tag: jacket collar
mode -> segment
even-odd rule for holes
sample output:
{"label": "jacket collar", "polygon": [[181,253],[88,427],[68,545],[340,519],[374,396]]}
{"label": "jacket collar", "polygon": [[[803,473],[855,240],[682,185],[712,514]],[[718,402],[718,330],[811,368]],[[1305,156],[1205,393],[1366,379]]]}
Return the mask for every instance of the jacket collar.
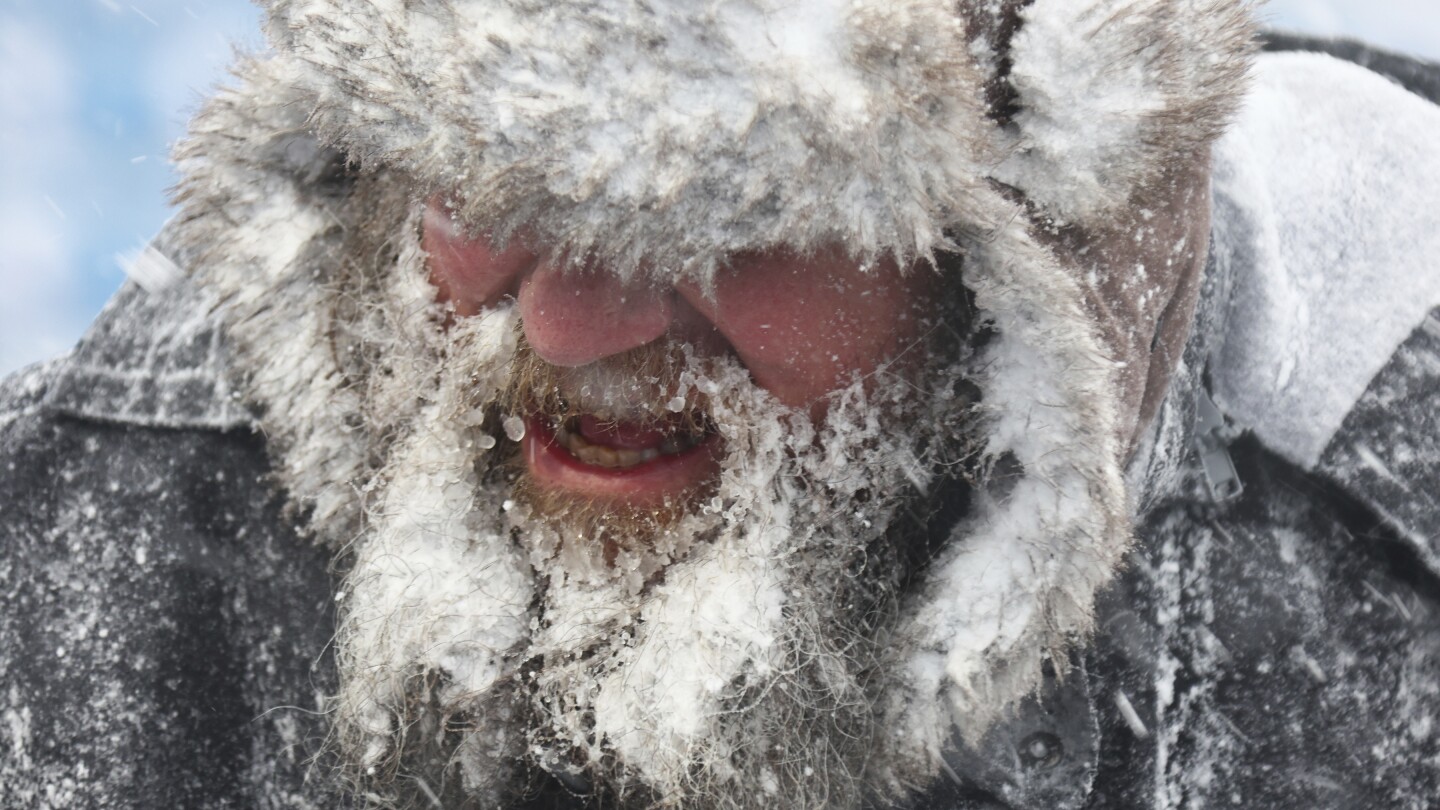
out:
{"label": "jacket collar", "polygon": [[953,751],[947,755],[944,778],[960,786],[977,788],[1018,810],[1068,810],[1086,805],[1097,770],[1100,743],[1099,726],[1084,660],[1078,658],[1063,680],[1048,668],[1038,692],[1020,702],[1014,712],[991,727],[977,746],[967,746],[957,734]]}
{"label": "jacket collar", "polygon": [[[54,412],[105,422],[167,428],[195,428],[225,430],[255,427],[255,417],[231,382],[227,348],[208,297],[179,275],[167,284],[151,282],[149,288],[128,280],[95,321],[71,355],[57,366],[43,405]],[[169,245],[166,231],[148,248],[153,258],[184,266],[187,257],[178,255]]]}

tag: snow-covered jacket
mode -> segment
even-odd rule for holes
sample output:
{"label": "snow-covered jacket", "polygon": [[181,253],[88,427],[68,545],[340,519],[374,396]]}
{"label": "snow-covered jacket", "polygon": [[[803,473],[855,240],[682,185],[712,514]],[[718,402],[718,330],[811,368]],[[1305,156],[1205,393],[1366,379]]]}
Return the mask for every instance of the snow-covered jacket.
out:
{"label": "snow-covered jacket", "polygon": [[[1194,330],[1157,418],[1127,470],[1139,539],[1118,580],[1100,598],[1097,636],[1063,679],[1053,677],[974,745],[956,735],[941,778],[917,808],[1431,807],[1440,791],[1440,375],[1440,238],[1431,209],[1440,185],[1440,108],[1378,74],[1319,54],[1265,55],[1239,122],[1215,149],[1213,242]],[[320,697],[335,690],[330,640],[335,625],[329,554],[301,539],[272,484],[264,437],[227,380],[227,339],[185,283],[151,291],[127,284],[71,356],[18,373],[0,387],[0,807],[339,807],[350,801],[334,792],[328,762],[313,759],[326,732]],[[1387,72],[1418,92],[1434,87],[1440,70],[1398,59]],[[162,234],[154,250],[182,265],[196,260]]]}

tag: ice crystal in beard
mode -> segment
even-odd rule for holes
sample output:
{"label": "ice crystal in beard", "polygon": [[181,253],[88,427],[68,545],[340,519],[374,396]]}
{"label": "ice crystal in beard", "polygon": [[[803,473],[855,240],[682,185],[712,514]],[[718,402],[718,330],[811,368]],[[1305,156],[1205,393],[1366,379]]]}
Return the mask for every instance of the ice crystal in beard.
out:
{"label": "ice crystal in beard", "polygon": [[900,510],[930,484],[940,431],[954,428],[965,407],[922,392],[948,390],[955,374],[931,368],[919,385],[869,386],[859,381],[835,395],[823,427],[817,428],[806,414],[782,407],[730,359],[695,360],[686,369],[708,395],[708,417],[726,443],[716,490],[666,527],[689,544],[648,588],[638,589],[624,571],[579,578],[562,553],[538,562],[545,586],[528,666],[533,699],[532,748],[590,776],[614,801],[702,807],[851,806],[861,801],[873,730],[875,695],[885,689],[887,675],[877,670],[875,652],[889,628],[897,586],[908,572],[905,553],[886,538]]}

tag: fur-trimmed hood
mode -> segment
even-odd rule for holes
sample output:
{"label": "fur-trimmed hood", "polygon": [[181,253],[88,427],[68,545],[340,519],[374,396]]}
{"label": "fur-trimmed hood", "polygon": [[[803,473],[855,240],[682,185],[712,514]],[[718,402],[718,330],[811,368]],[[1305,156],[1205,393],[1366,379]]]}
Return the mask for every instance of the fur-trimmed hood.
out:
{"label": "fur-trimmed hood", "polygon": [[[1234,0],[1042,0],[981,10],[925,0],[552,3],[502,0],[275,0],[268,9],[275,54],[240,66],[240,85],[209,102],[178,153],[182,179],[177,239],[197,255],[197,280],[218,297],[279,464],[279,478],[328,544],[345,545],[360,518],[355,490],[327,482],[363,482],[374,461],[353,437],[364,409],[334,342],[330,290],[343,282],[342,249],[357,233],[383,226],[408,280],[422,263],[414,217],[426,197],[443,194],[464,225],[500,240],[522,233],[557,257],[594,263],[622,276],[706,278],[737,252],[781,246],[800,253],[838,245],[864,263],[891,256],[904,268],[948,250],[965,255],[964,283],[995,337],[983,348],[975,381],[983,392],[983,466],[1005,468],[1004,487],[978,491],[972,509],[905,603],[892,665],[901,683],[882,707],[894,769],[875,778],[895,793],[934,776],[956,725],[971,739],[1039,683],[1042,667],[1091,632],[1094,595],[1112,577],[1129,543],[1129,506],[1122,478],[1132,407],[1116,378],[1124,355],[1095,305],[1096,290],[1053,249],[1068,229],[1105,231],[1142,190],[1199,159],[1238,101],[1249,49],[1248,5]],[[407,211],[377,217],[348,192],[355,170],[392,179],[379,198]],[[1131,340],[1155,323],[1127,325]]]}
{"label": "fur-trimmed hood", "polygon": [[[1089,223],[1102,220],[1172,161],[1189,158],[1217,135],[1237,101],[1250,35],[1246,2],[1227,0],[1037,0],[1021,10],[1013,1],[958,15],[954,4],[932,0],[752,0],[729,2],[530,2],[515,0],[274,0],[268,30],[315,130],[360,164],[400,167],[431,190],[448,194],[470,225],[503,236],[524,227],[542,244],[577,261],[595,259],[614,272],[707,273],[737,251],[784,246],[801,252],[839,244],[861,259],[926,257],[949,246],[948,232],[987,230],[1000,224],[975,193],[992,180],[1004,181],[1059,220]],[[1001,36],[1017,13],[1024,20],[1012,42]]]}

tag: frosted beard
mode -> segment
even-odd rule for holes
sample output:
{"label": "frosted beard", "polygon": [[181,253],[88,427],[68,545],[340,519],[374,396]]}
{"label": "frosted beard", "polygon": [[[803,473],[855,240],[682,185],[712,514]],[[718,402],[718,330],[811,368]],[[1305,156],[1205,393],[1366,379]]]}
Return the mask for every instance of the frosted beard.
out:
{"label": "frosted beard", "polygon": [[[335,707],[335,739],[362,792],[383,805],[471,800],[505,803],[559,786],[618,805],[855,807],[864,799],[880,700],[893,678],[878,662],[895,622],[898,595],[927,552],[918,535],[941,472],[961,458],[971,410],[954,357],[902,375],[885,370],[834,393],[823,425],[777,403],[731,357],[697,357],[685,346],[663,347],[635,364],[630,357],[563,383],[590,408],[647,408],[718,433],[723,442],[715,486],[659,511],[618,514],[535,496],[516,460],[522,408],[539,407],[558,420],[554,382],[523,357],[516,315],[507,306],[443,326],[426,283],[402,271],[364,312],[388,328],[367,327],[370,376],[363,387],[373,418],[371,444],[386,447],[386,461],[362,489],[367,514],[342,589],[342,623],[337,642],[342,688]],[[418,413],[393,417],[418,397]]]}

